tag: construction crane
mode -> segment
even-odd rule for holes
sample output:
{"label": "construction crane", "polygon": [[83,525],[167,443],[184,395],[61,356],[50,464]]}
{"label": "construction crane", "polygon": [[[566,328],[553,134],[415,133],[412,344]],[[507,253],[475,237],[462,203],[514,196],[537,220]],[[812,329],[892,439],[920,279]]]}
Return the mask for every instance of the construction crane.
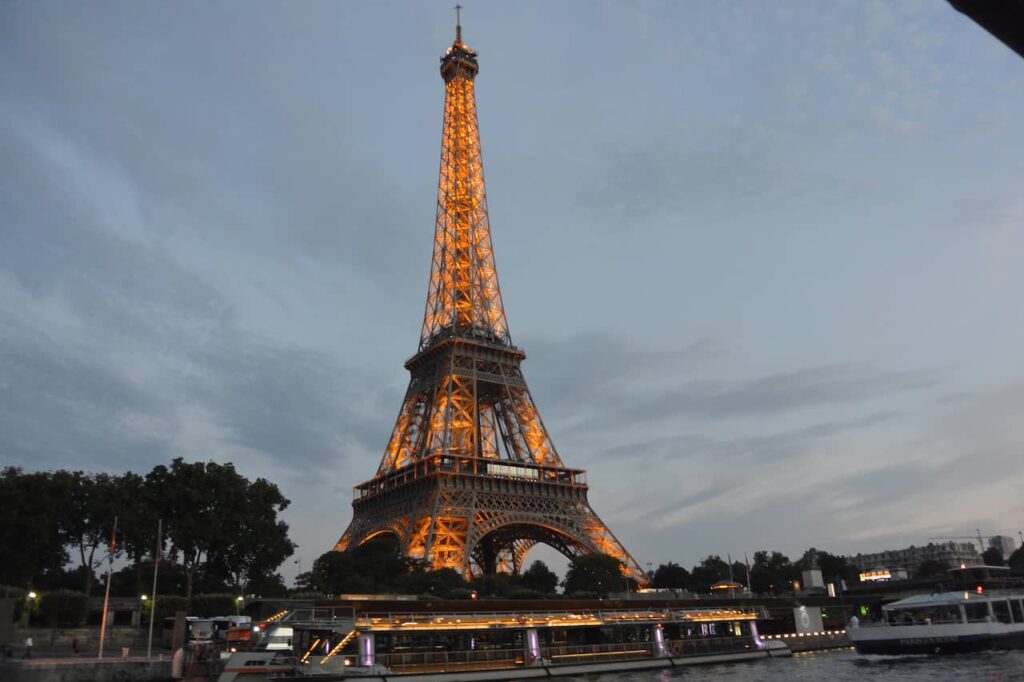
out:
{"label": "construction crane", "polygon": [[[1002,537],[998,535],[982,536],[980,529],[976,529],[977,536],[956,536],[934,537],[930,537],[929,540],[964,540],[977,541],[979,545],[979,554],[983,554],[986,550],[985,540],[990,540],[997,537]],[[1024,546],[1024,535],[1022,535],[1022,546]],[[1021,534],[1019,530],[1019,535]]]}

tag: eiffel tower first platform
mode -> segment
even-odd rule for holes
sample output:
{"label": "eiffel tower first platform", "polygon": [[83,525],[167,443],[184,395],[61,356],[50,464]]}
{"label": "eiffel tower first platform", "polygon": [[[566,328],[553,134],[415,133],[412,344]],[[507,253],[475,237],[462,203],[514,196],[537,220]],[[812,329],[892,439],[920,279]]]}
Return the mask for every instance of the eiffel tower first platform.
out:
{"label": "eiffel tower first platform", "polygon": [[453,568],[467,577],[494,572],[519,572],[527,552],[538,543],[548,544],[568,557],[601,552],[622,560],[624,573],[644,584],[647,576],[588,504],[585,471],[565,467],[543,423],[519,367],[526,356],[511,340],[496,273],[487,208],[474,93],[478,54],[461,40],[461,25],[457,22],[455,41],[441,58],[440,72],[446,86],[435,236],[427,300],[418,352],[404,364],[412,376],[402,406],[375,477],[354,487],[353,519],[334,549],[342,550],[388,535],[407,557],[423,560],[434,569]]}

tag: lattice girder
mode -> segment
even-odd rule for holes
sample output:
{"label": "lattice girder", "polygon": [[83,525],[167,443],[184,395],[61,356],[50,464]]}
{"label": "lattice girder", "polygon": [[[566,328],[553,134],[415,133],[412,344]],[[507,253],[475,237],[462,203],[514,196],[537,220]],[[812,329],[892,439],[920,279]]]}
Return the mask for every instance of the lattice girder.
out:
{"label": "lattice girder", "polygon": [[520,370],[526,354],[512,344],[496,271],[488,213],[475,98],[477,54],[462,42],[458,30],[455,41],[441,60],[441,74],[445,83],[444,115],[433,249],[426,304],[417,353],[405,363],[411,379],[375,477],[355,487],[354,518],[335,548],[342,551],[386,531],[396,536],[403,553],[437,568],[452,567],[469,577],[475,571],[520,571],[529,549],[539,543],[549,544],[568,556],[602,551],[619,559],[633,578],[647,582],[638,565],[590,507],[582,471],[565,468]]}

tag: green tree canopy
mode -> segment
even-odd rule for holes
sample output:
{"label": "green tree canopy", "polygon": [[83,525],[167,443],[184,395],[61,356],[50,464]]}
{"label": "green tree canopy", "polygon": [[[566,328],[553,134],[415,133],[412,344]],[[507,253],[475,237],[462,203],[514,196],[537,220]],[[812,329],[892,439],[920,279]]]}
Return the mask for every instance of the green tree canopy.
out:
{"label": "green tree canopy", "polygon": [[624,573],[624,564],[614,557],[606,554],[588,554],[575,557],[570,562],[563,584],[564,592],[568,595],[581,592],[592,592],[601,595],[606,595],[610,592],[626,590],[627,579]]}
{"label": "green tree canopy", "polygon": [[[343,552],[332,550],[321,555],[314,563],[312,570],[303,576],[301,582],[305,587],[324,594],[334,595],[350,593],[376,593],[400,591],[407,587],[403,583],[415,568],[410,562],[401,556],[396,546],[391,543],[380,541],[372,541]],[[424,591],[429,591],[429,585],[423,580]],[[421,574],[426,572],[420,567]]]}
{"label": "green tree canopy", "polygon": [[546,594],[553,594],[556,592],[558,583],[558,576],[552,571],[548,567],[543,561],[535,560],[526,571],[523,572],[521,577],[523,586],[529,589]]}
{"label": "green tree canopy", "polygon": [[791,582],[799,577],[799,569],[793,565],[787,556],[777,551],[757,551],[754,556],[754,560],[751,569],[751,590],[757,594],[781,594],[792,590]]}
{"label": "green tree canopy", "polygon": [[711,555],[702,560],[700,564],[694,566],[691,572],[691,582],[693,589],[701,591],[708,591],[713,584],[729,579],[730,570],[729,564],[718,555]]}
{"label": "green tree canopy", "polygon": [[[145,485],[150,488],[155,511],[164,522],[174,557],[179,559],[185,571],[186,582],[185,597],[191,597],[198,572],[204,567],[218,578],[217,582],[227,581],[235,591],[242,589],[250,582],[267,579],[294,550],[294,545],[288,538],[288,526],[276,516],[290,504],[275,485],[263,479],[251,482],[237,472],[232,464],[188,462],[176,457],[169,467],[158,465],[146,477]],[[203,588],[215,587],[207,583]]]}
{"label": "green tree canopy", "polygon": [[666,564],[662,564],[656,569],[652,578],[652,584],[654,588],[675,589],[689,589],[691,585],[691,576],[689,571],[680,565],[670,561]]}
{"label": "green tree canopy", "polygon": [[66,506],[64,492],[49,473],[23,473],[21,469],[7,466],[0,473],[0,509],[6,510],[0,517],[0,583],[21,586],[33,585],[38,587],[53,579],[59,580],[68,558],[64,540],[64,529]]}

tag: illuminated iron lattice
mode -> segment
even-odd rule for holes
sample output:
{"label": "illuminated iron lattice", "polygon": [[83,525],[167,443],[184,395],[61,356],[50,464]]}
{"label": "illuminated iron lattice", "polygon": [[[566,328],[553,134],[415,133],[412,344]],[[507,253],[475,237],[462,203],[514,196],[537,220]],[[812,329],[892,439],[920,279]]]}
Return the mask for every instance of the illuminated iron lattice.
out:
{"label": "illuminated iron lattice", "polygon": [[549,544],[567,556],[603,552],[622,560],[626,574],[645,584],[645,574],[588,504],[585,471],[565,468],[546,430],[519,368],[526,354],[512,344],[499,287],[490,234],[475,101],[476,53],[461,40],[461,27],[457,25],[455,42],[441,58],[441,74],[445,83],[445,103],[435,236],[427,300],[418,352],[404,364],[412,375],[402,407],[374,479],[355,487],[354,517],[335,549],[344,550],[385,534],[397,542],[406,556],[424,560],[434,568],[453,568],[467,576],[492,572],[518,572],[528,551],[538,543]]}

